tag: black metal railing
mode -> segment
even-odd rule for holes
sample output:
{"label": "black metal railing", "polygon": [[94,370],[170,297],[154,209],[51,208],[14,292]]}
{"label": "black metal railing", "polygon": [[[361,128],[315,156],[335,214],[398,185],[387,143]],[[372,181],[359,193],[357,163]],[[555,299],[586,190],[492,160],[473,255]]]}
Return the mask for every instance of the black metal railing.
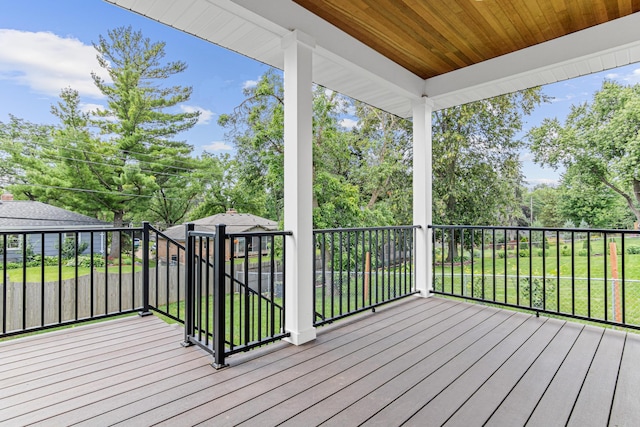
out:
{"label": "black metal railing", "polygon": [[133,312],[148,312],[144,276],[150,267],[148,257],[144,266],[141,244],[143,237],[142,228],[101,228],[59,229],[47,229],[23,231],[12,230],[0,231],[0,337],[9,336]]}
{"label": "black metal railing", "polygon": [[292,234],[280,231],[227,234],[225,225],[217,225],[215,233],[194,231],[193,224],[186,224],[187,241],[186,248],[186,292],[185,345],[196,344],[213,354],[215,367],[225,366],[225,357],[238,352],[248,350],[290,335],[284,331],[285,282],[284,275],[286,241],[285,236]]}
{"label": "black metal railing", "polygon": [[177,241],[151,226],[147,223],[143,223],[142,235],[147,237],[148,256],[149,268],[143,269],[149,274],[144,283],[148,283],[148,293],[149,309],[180,323],[184,323],[185,318],[186,285],[185,244]]}
{"label": "black metal railing", "polygon": [[433,289],[434,293],[557,315],[631,328],[640,329],[640,233],[632,230],[568,229],[461,226],[433,225]]}
{"label": "black metal railing", "polygon": [[414,277],[415,262],[415,235],[417,226],[396,226],[389,227],[314,230],[315,259],[314,278],[314,324],[317,326],[362,311],[372,309],[382,304],[416,293]]}

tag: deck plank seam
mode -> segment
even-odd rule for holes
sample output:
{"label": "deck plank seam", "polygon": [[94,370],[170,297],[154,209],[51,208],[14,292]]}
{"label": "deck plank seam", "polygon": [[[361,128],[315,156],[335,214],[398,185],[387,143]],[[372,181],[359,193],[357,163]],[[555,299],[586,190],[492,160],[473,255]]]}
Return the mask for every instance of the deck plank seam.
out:
{"label": "deck plank seam", "polygon": [[[431,317],[427,312],[423,311],[404,319],[407,323],[417,316],[425,316],[418,322],[414,322],[413,325],[419,325],[427,319]],[[398,327],[398,323],[396,322],[376,331],[377,335],[386,330],[388,331]],[[335,347],[316,356],[314,359],[321,356],[326,357],[327,353],[331,353],[341,349],[339,347]],[[377,342],[384,342],[389,336],[386,335],[367,345],[372,345]],[[349,353],[343,355],[340,357],[346,357],[353,353],[360,351],[363,347],[357,347]],[[199,406],[202,406],[212,402],[219,398],[216,398],[203,403]],[[290,366],[279,372],[280,373],[284,372],[297,366]],[[346,344],[352,345],[357,344],[357,340]],[[361,337],[362,338],[371,338],[371,334]],[[443,312],[452,308],[453,306],[444,308]],[[313,359],[306,359],[301,363],[306,363]],[[275,388],[281,387],[287,383],[283,383]],[[289,381],[295,381],[298,377],[292,379]],[[257,381],[262,381],[266,378],[261,378]],[[232,392],[238,392],[241,389],[237,389]],[[340,359],[337,359],[331,362],[333,363]],[[249,384],[242,388],[250,386],[252,384]],[[240,402],[236,406],[240,405],[244,402]],[[277,375],[275,373],[269,376]],[[269,392],[271,390],[267,390],[265,393]],[[467,310],[466,306],[463,310]],[[182,413],[174,416],[182,415]],[[233,409],[232,407],[227,410]]]}
{"label": "deck plank seam", "polygon": [[[477,324],[469,325],[468,328],[462,330],[455,336],[450,338],[439,347],[407,367],[396,374],[398,376],[407,372],[419,364],[424,364],[426,360],[453,343],[468,334],[476,328],[480,327],[483,323],[488,321],[501,312],[497,310],[495,312]],[[362,397],[345,408],[338,412],[324,422],[329,421],[365,399],[368,396],[362,396]],[[372,394],[386,386],[397,377],[393,377],[381,384],[374,390],[368,393],[368,395]],[[427,378],[448,362],[444,362],[440,366],[436,367],[429,373],[424,376],[420,381]],[[384,406],[367,418],[364,422],[372,418],[387,406],[394,402],[390,402],[389,404]],[[481,338],[481,336],[457,352],[456,355]],[[511,314],[502,320],[505,320],[513,315]],[[484,307],[488,309],[483,311],[490,312],[488,307]],[[448,330],[451,331],[453,327]],[[455,355],[451,357],[452,359]]]}
{"label": "deck plank seam", "polygon": [[[403,338],[399,341],[388,344],[386,348],[376,350],[376,354],[386,351],[403,343],[413,340],[418,336],[428,331],[431,328],[439,325],[435,323],[428,325],[423,325],[435,316],[429,316],[409,326],[416,330],[414,333]],[[369,360],[365,358],[366,359],[356,360],[351,364],[345,367],[340,371],[333,374],[329,377],[322,380],[316,383],[310,384],[307,388],[297,393],[302,393],[320,385],[334,378],[355,367],[367,362]],[[381,342],[387,342],[390,336],[384,336],[379,340],[360,347],[352,353],[346,354],[330,363],[337,363],[344,359],[353,357],[354,353],[364,350]],[[261,396],[275,392],[276,388],[285,387],[292,383],[302,380],[305,375],[290,379],[288,382],[281,384],[274,388],[264,392]],[[263,410],[263,412],[273,408],[295,397],[296,393]],[[439,321],[442,322],[461,313],[465,309],[451,314],[446,318]],[[210,421],[216,417],[223,416],[225,412],[210,418],[204,421]],[[456,306],[451,306],[437,314],[442,314]],[[244,402],[226,411],[227,412],[240,406],[248,402]],[[414,346],[414,348],[424,344],[425,342],[419,340],[420,344]],[[260,412],[245,420],[246,421],[260,414]],[[412,352],[412,349],[407,350]]]}

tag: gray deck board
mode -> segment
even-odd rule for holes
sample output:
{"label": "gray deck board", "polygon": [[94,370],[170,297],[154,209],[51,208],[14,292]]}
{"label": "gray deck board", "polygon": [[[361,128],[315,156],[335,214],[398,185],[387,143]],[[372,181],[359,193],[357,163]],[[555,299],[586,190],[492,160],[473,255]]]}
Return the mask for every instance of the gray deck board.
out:
{"label": "gray deck board", "polygon": [[565,426],[569,418],[573,405],[568,405],[564,398],[568,396],[578,396],[603,334],[603,329],[589,326],[585,326],[548,387],[529,419],[526,425],[537,426]]}
{"label": "gray deck board", "polygon": [[611,426],[640,426],[640,335],[628,334],[626,339],[619,371],[617,379],[617,383],[609,422]]}
{"label": "gray deck board", "polygon": [[297,347],[282,342],[228,358],[231,367],[216,371],[211,366],[211,357],[196,347],[182,348],[183,331],[180,326],[168,325],[154,317],[120,319],[0,343],[0,425],[82,426],[123,425],[265,425],[433,425],[466,426],[485,425],[570,425],[583,426],[640,425],[640,336],[622,332],[438,298],[411,298],[320,329],[316,341]]}
{"label": "gray deck board", "polygon": [[491,376],[483,385],[473,392],[464,405],[457,409],[444,424],[449,427],[457,426],[482,424],[487,421],[494,411],[506,397],[562,327],[564,322],[551,319],[539,319],[545,323],[497,370]]}
{"label": "gray deck board", "polygon": [[510,334],[466,370],[460,373],[458,377],[441,391],[409,419],[407,425],[425,425],[425,420],[436,425],[441,425],[479,389],[488,379],[494,373],[544,324],[544,320],[533,317],[529,317]]}
{"label": "gray deck board", "polygon": [[625,334],[609,329],[605,331],[588,373],[570,417],[568,425],[578,427],[590,424],[597,425],[607,425],[609,413],[612,403],[612,397],[615,391],[625,340]]}
{"label": "gray deck board", "polygon": [[565,323],[563,327],[529,368],[525,374],[510,391],[489,419],[486,425],[491,426],[521,426],[525,424],[551,381],[582,330],[583,325]]}

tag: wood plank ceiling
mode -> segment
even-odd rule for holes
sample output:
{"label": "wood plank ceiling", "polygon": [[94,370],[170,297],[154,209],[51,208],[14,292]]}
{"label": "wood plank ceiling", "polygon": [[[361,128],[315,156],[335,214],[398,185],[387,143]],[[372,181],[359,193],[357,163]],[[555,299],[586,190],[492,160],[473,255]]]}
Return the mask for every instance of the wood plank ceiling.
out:
{"label": "wood plank ceiling", "polygon": [[293,0],[299,5],[322,18],[420,77],[424,79],[439,75],[566,35],[593,26],[640,11],[640,0],[400,0]]}

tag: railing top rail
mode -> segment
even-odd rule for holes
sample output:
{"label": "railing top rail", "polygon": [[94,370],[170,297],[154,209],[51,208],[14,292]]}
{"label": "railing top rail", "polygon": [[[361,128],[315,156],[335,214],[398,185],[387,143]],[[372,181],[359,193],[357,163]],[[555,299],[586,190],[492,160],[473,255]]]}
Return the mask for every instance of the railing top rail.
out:
{"label": "railing top rail", "polygon": [[0,228],[0,235],[25,234],[43,234],[41,233],[50,234],[57,233],[80,232],[116,232],[120,231],[125,232],[135,232],[142,231],[143,227],[96,227],[74,226],[68,227],[22,227]]}
{"label": "railing top rail", "polygon": [[216,234],[216,232],[204,231],[200,231],[192,230],[188,232],[189,237],[190,236],[199,237],[206,237],[215,238]]}
{"label": "railing top rail", "polygon": [[234,237],[253,236],[274,236],[289,235],[293,235],[293,231],[280,231],[278,230],[274,231],[270,231],[265,230],[261,231],[249,232],[227,233],[226,235],[228,237]]}
{"label": "railing top rail", "polygon": [[402,225],[398,226],[383,226],[369,227],[347,228],[319,229],[313,230],[314,234],[330,233],[335,232],[353,232],[358,231],[379,230],[383,230],[418,229],[423,228],[419,225]]}
{"label": "railing top rail", "polygon": [[[225,233],[225,237],[229,238],[232,237],[248,237],[271,236],[276,236],[293,235],[293,232],[289,231],[268,231],[264,230],[266,231],[247,232],[229,233]],[[213,238],[216,236],[216,232],[204,231],[197,231],[189,231],[189,236],[200,237],[208,237]]]}
{"label": "railing top rail", "polygon": [[505,226],[486,226],[464,225],[429,225],[428,228],[456,229],[501,230],[531,231],[562,232],[590,233],[625,234],[640,234],[640,230],[618,229],[571,228],[559,228],[537,227]]}

